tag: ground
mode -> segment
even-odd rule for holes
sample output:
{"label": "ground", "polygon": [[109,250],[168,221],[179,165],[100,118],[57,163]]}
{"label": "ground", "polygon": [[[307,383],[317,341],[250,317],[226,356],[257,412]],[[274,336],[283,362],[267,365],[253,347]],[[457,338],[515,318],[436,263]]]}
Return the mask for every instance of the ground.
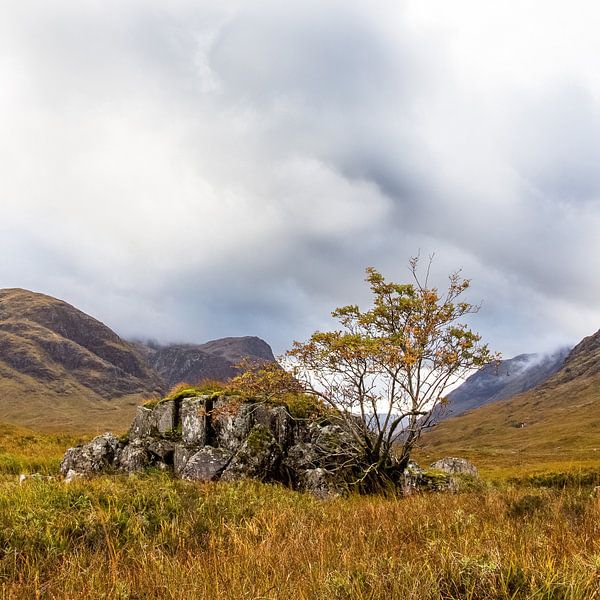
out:
{"label": "ground", "polygon": [[354,496],[323,501],[279,486],[253,482],[200,484],[175,480],[160,472],[149,472],[137,477],[109,476],[66,484],[57,479],[29,479],[19,484],[18,472],[35,470],[55,476],[62,450],[78,440],[67,436],[39,435],[12,427],[0,431],[0,588],[3,598],[74,598],[347,599],[519,599],[600,599],[600,499],[593,493],[600,469],[551,472],[550,465],[538,465],[545,477],[530,479],[527,471],[509,470],[507,464],[494,472],[491,462],[485,464],[481,481],[470,481],[458,494],[432,493],[409,496]]}

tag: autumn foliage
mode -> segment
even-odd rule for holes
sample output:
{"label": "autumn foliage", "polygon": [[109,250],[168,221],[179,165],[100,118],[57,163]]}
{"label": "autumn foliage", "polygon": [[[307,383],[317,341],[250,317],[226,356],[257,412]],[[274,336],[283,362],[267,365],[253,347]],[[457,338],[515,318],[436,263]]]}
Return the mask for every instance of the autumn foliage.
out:
{"label": "autumn foliage", "polygon": [[295,342],[288,355],[295,379],[301,382],[304,390],[317,396],[342,413],[353,433],[357,444],[362,446],[366,459],[363,477],[373,482],[397,478],[405,469],[411,452],[424,428],[431,426],[433,409],[444,401],[444,394],[450,386],[472,370],[483,366],[496,358],[462,320],[465,316],[478,311],[479,307],[460,299],[471,283],[458,273],[450,274],[447,288],[444,292],[428,285],[430,261],[424,279],[420,276],[418,258],[410,260],[411,282],[402,284],[389,282],[374,268],[367,269],[366,276],[372,295],[372,307],[364,311],[354,304],[338,308],[331,315],[339,321],[339,328],[329,332],[316,332],[304,343]]}

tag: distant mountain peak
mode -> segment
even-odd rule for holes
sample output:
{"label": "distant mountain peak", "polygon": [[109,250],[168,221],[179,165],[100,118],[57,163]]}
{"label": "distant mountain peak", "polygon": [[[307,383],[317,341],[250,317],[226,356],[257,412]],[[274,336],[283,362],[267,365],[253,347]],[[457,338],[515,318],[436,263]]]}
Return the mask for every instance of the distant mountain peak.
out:
{"label": "distant mountain peak", "polygon": [[561,348],[551,353],[527,354],[521,354],[509,359],[503,360],[498,364],[492,364],[488,365],[468,378],[464,383],[447,396],[448,401],[447,408],[439,413],[438,420],[456,416],[490,403],[505,399],[534,388],[546,381],[561,369],[569,352],[569,348]]}
{"label": "distant mountain peak", "polygon": [[96,430],[105,426],[116,427],[129,421],[135,406],[144,397],[152,396],[181,381],[193,383],[203,379],[228,379],[237,373],[235,366],[244,357],[265,361],[275,361],[270,345],[256,336],[232,337],[208,341],[204,344],[175,344],[164,346],[154,342],[126,342],[104,324],[63,301],[48,295],[17,288],[0,289],[0,409],[5,420],[20,424],[64,429],[73,425],[88,430]]}
{"label": "distant mountain peak", "polygon": [[104,324],[63,301],[47,295],[20,289],[0,290],[0,358],[6,366],[25,375],[40,374],[45,371],[47,383],[51,385],[55,380],[62,388],[65,379],[71,379],[78,384],[105,398],[118,395],[147,392],[160,387],[160,382],[139,353]]}
{"label": "distant mountain peak", "polygon": [[595,333],[586,337],[571,350],[566,357],[561,369],[547,384],[551,386],[565,383],[580,377],[592,377],[600,375],[600,330]]}
{"label": "distant mountain peak", "polygon": [[[586,461],[595,460],[600,443],[600,331],[585,338],[569,352],[560,351],[555,357],[565,354],[563,360],[550,365],[551,374],[537,385],[521,393],[509,394],[497,401],[473,407],[455,418],[445,420],[425,437],[428,450],[442,456],[454,452],[456,448],[467,449],[466,454],[483,452],[509,464],[545,461],[559,461],[563,465],[565,460]],[[453,393],[457,395],[459,408],[476,380],[475,375]]]}
{"label": "distant mountain peak", "polygon": [[260,361],[276,362],[271,348],[264,340],[255,336],[244,336],[242,337],[228,337],[214,340],[201,344],[189,344],[191,343],[147,346],[138,342],[137,346],[146,356],[149,363],[161,377],[167,387],[171,387],[178,383],[183,382],[195,384],[204,379],[228,380],[237,374],[236,366],[244,357]]}

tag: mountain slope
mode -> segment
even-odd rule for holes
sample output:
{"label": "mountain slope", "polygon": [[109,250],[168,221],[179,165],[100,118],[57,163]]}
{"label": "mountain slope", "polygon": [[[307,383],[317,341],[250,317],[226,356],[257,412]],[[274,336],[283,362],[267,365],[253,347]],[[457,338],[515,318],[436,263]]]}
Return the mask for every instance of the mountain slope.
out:
{"label": "mountain slope", "polygon": [[20,289],[0,289],[0,410],[5,420],[27,425],[72,425],[95,418],[107,411],[115,414],[141,396],[151,394],[161,389],[162,383],[138,351],[103,324],[63,301],[44,295]]}
{"label": "mountain slope", "polygon": [[204,379],[226,380],[234,376],[237,372],[235,366],[244,358],[260,361],[275,361],[271,348],[267,343],[258,337],[249,336],[224,338],[197,345],[187,344],[177,344],[165,346],[144,344],[137,344],[144,354],[149,364],[160,376],[167,387],[171,387],[181,382],[196,383]]}
{"label": "mountain slope", "polygon": [[439,421],[461,414],[489,403],[504,399],[529,390],[544,382],[561,368],[569,351],[567,347],[550,354],[523,354],[510,359],[501,361],[499,365],[488,365],[470,377],[460,386],[447,395],[448,402],[447,408],[439,414]]}
{"label": "mountain slope", "polygon": [[600,461],[600,331],[582,340],[567,356],[562,367],[541,385],[524,393],[487,405],[446,421],[424,436],[422,452],[429,458],[447,454],[459,454],[479,461],[510,466],[543,462],[575,461],[579,463],[596,463]]}

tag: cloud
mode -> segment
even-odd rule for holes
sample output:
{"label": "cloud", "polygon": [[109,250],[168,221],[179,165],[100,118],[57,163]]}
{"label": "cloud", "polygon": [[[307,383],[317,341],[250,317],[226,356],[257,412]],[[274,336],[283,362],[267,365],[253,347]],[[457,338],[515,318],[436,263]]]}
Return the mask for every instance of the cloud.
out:
{"label": "cloud", "polygon": [[573,342],[600,327],[599,270],[600,183],[594,162],[600,138],[594,52],[600,50],[589,5],[571,8],[568,17],[554,3],[524,2],[518,22],[509,7],[495,6],[491,15],[477,3],[408,2],[392,9],[387,2],[234,2],[214,3],[180,0],[167,4],[148,0],[54,2],[51,7],[25,0],[6,9],[0,27],[0,253],[0,285],[27,287],[62,297],[113,326],[123,335],[194,341],[227,335],[257,334],[272,342],[278,352],[328,322],[332,307],[369,298],[362,279],[364,266],[375,265],[395,280],[407,277],[406,260],[418,250],[437,253],[433,276],[443,286],[445,274],[461,266],[473,281],[472,298],[485,304],[474,324],[494,346],[511,355]]}

